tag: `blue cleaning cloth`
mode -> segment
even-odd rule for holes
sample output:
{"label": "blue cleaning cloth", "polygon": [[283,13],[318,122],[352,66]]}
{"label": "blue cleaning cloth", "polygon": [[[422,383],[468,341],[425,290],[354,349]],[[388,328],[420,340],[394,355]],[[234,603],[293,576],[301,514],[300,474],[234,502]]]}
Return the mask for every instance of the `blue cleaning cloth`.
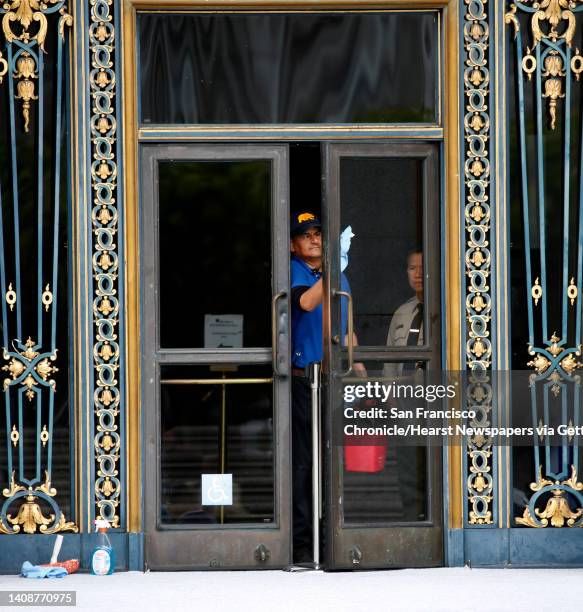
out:
{"label": "blue cleaning cloth", "polygon": [[67,570],[62,567],[48,567],[33,565],[28,561],[25,561],[22,566],[21,571],[21,576],[27,578],[62,578],[68,574]]}

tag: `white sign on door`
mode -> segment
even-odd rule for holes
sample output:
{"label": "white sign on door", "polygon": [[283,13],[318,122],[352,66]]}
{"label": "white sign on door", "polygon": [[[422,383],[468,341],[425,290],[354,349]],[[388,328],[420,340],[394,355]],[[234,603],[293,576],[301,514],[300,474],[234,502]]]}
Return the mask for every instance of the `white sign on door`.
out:
{"label": "white sign on door", "polygon": [[202,474],[202,505],[232,505],[232,474]]}
{"label": "white sign on door", "polygon": [[242,348],[243,344],[243,314],[223,314],[219,315],[211,314],[205,314],[204,339],[204,348]]}

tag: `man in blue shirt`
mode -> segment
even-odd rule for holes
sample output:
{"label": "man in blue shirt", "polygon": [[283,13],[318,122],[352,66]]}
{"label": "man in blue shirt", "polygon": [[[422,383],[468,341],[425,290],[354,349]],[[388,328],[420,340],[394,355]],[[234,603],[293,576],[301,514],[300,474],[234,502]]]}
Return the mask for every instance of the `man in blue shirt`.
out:
{"label": "man in blue shirt", "polygon": [[[322,243],[321,222],[310,210],[292,214],[291,220],[290,265],[292,345],[292,453],[293,475],[293,533],[295,562],[308,562],[313,560],[312,535],[312,458],[311,435],[311,392],[308,368],[310,364],[323,361],[323,341],[322,324],[323,320]],[[346,334],[347,309],[344,297],[341,304],[342,337]],[[346,276],[341,273],[341,290],[351,292]],[[365,369],[361,364],[355,364],[355,370]]]}

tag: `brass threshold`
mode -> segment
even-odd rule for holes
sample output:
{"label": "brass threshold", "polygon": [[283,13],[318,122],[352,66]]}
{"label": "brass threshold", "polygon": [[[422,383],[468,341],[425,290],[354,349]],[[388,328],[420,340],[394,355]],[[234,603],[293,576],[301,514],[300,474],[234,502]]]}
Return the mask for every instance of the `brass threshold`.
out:
{"label": "brass threshold", "polygon": [[164,379],[160,381],[161,384],[176,385],[216,385],[239,384],[268,384],[273,382],[273,378],[251,378],[247,379]]}

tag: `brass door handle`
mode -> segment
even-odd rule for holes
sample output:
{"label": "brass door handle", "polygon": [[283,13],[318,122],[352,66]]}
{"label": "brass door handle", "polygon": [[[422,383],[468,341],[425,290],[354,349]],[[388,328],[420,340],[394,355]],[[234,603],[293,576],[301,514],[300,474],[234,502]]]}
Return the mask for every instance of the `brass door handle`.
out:
{"label": "brass door handle", "polygon": [[283,333],[287,325],[287,315],[285,312],[280,326],[278,325],[277,306],[277,302],[281,299],[287,297],[287,291],[280,291],[273,296],[272,301],[272,357],[274,374],[280,376],[288,376],[287,368],[285,366],[287,362],[284,356],[281,360],[284,366],[283,370],[279,367],[280,355],[278,349],[278,338],[281,327],[284,327]]}
{"label": "brass door handle", "polygon": [[[347,333],[348,369],[344,372],[338,374],[342,377],[347,376],[352,372],[354,364],[354,352],[353,333],[354,329],[353,322],[353,303],[352,296],[349,292],[334,289],[332,292],[332,297],[346,297],[348,301],[347,320]],[[342,344],[341,337],[335,336],[333,342],[340,345]]]}

